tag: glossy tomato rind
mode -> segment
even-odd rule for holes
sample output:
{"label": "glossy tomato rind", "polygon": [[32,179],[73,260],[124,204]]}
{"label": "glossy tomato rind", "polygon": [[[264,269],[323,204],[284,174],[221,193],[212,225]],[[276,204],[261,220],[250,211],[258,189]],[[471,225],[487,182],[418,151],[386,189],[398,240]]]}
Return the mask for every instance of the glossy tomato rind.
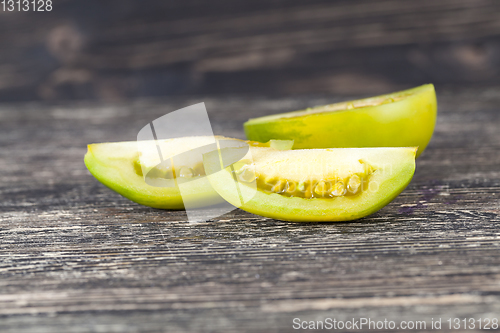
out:
{"label": "glossy tomato rind", "polygon": [[[400,194],[411,181],[415,170],[415,159],[416,148],[384,148],[352,149],[362,151],[365,157],[379,167],[371,177],[373,182],[377,184],[376,190],[363,192],[358,195],[323,199],[317,198],[308,199],[297,197],[288,197],[280,194],[266,192],[248,187],[240,183],[238,193],[232,189],[233,185],[226,180],[231,177],[224,174],[224,170],[217,173],[213,173],[208,177],[215,190],[227,201],[245,211],[259,215],[280,220],[299,222],[326,222],[355,220],[372,214],[384,207]],[[252,198],[241,205],[241,197]],[[295,162],[291,161],[291,166]]]}
{"label": "glossy tomato rind", "polygon": [[419,147],[417,157],[423,152],[431,140],[436,122],[437,112],[437,101],[433,84],[428,84],[408,90],[361,100],[339,103],[331,106],[342,104],[348,105],[366,104],[373,100],[383,101],[382,104],[332,111],[314,113],[315,107],[307,113],[296,112],[251,119],[244,124],[245,133],[250,141],[266,142],[272,139],[294,140],[294,149],[374,147],[404,147],[415,146]]}
{"label": "glossy tomato rind", "polygon": [[109,188],[136,203],[154,208],[174,210],[179,210],[184,209],[184,204],[183,197],[189,199],[193,207],[200,207],[209,206],[224,201],[211,186],[206,177],[200,177],[192,181],[185,184],[182,195],[177,185],[168,187],[161,187],[151,186],[146,183],[143,176],[139,173],[135,164],[138,159],[139,153],[137,147],[137,142],[116,142],[114,143],[105,143],[88,145],[88,150],[84,159],[85,164],[90,172],[96,179]]}

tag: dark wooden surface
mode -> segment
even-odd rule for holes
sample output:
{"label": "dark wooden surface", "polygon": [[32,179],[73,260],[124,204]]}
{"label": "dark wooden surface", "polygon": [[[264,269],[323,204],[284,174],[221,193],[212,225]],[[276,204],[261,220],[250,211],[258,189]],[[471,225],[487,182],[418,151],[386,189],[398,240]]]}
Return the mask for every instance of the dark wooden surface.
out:
{"label": "dark wooden surface", "polygon": [[88,143],[107,141],[134,140],[138,130],[150,120],[184,106],[205,100],[216,133],[242,138],[241,123],[249,117],[335,101],[340,99],[317,98],[281,99],[235,97],[222,99],[198,98],[157,101],[145,100],[127,104],[3,104],[0,110],[0,332],[254,332],[292,331],[293,319],[311,320],[360,318],[427,321],[429,326],[431,319],[500,317],[500,91],[496,89],[444,91],[438,88],[439,114],[435,135],[428,149],[418,161],[415,177],[407,189],[389,205],[374,215],[351,223],[302,224],[282,222],[253,215],[237,210],[217,220],[198,224],[187,224],[184,213],[155,210],[132,203],[99,184],[86,170],[82,160]]}
{"label": "dark wooden surface", "polygon": [[187,94],[260,94],[264,91],[277,95],[330,93],[343,94],[384,92],[431,82],[441,85],[500,86],[500,0],[256,0],[248,1],[218,0],[203,1],[197,0],[54,0],[53,12],[0,12],[0,101],[53,100],[80,99],[118,101],[147,96],[167,96]]}

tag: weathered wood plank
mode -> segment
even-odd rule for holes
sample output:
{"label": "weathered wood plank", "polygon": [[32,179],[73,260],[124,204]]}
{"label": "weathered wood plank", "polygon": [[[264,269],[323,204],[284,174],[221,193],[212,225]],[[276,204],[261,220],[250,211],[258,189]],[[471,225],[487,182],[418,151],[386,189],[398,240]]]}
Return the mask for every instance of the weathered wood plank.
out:
{"label": "weathered wood plank", "polygon": [[151,0],[146,3],[132,0],[70,0],[54,2],[54,11],[30,13],[0,12],[0,42],[3,47],[0,58],[0,100],[73,99],[124,100],[136,97],[187,94],[214,94],[255,93],[282,94],[305,93],[335,93],[340,94],[388,91],[428,82],[452,85],[500,85],[498,70],[500,25],[498,18],[500,3],[496,0],[457,0],[309,1],[266,1],[236,2],[227,0],[197,1],[171,1]]}
{"label": "weathered wood plank", "polygon": [[[493,91],[466,91],[442,91],[439,95],[439,117],[435,135],[428,149],[417,162],[417,172],[410,186],[393,202],[376,214],[352,223],[286,223],[249,214],[238,210],[206,223],[188,224],[184,212],[169,212],[142,207],[115,194],[94,180],[86,170],[82,160],[88,143],[104,141],[132,140],[144,123],[165,113],[201,100],[180,98],[168,101],[142,101],[131,104],[56,106],[32,104],[0,106],[0,332],[177,331],[291,331],[294,317],[308,320],[364,318],[402,320],[425,320],[430,325],[431,318],[476,318],[497,317],[500,312],[500,125],[500,93]],[[214,98],[205,100],[216,133],[242,138],[241,123],[249,117],[332,102],[327,98],[277,99]]]}

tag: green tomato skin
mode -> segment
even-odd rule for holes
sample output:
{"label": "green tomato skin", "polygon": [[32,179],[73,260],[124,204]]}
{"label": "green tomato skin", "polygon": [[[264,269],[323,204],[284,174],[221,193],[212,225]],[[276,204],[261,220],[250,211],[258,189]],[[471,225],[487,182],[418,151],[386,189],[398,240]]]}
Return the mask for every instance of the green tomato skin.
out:
{"label": "green tomato skin", "polygon": [[178,210],[184,208],[182,199],[178,188],[163,188],[165,189],[151,187],[146,184],[143,179],[135,173],[132,167],[133,160],[125,159],[112,161],[112,163],[105,163],[94,156],[90,149],[85,156],[84,161],[87,168],[94,177],[105,186],[118,193],[130,200],[139,204],[155,208]]}
{"label": "green tomato skin", "polygon": [[[252,188],[238,182],[239,186],[239,193],[234,191],[232,182],[228,181],[231,177],[228,169],[212,173],[208,177],[212,185],[225,200],[245,211],[258,215],[279,220],[295,222],[328,222],[356,220],[372,214],[386,206],[404,190],[411,181],[415,171],[415,159],[416,147],[414,148],[374,148],[365,150],[366,155],[372,155],[371,161],[381,168],[373,174],[371,181],[379,186],[374,190],[367,190],[353,196],[346,196],[323,199],[316,198],[310,199],[295,197],[287,197],[279,194],[264,192],[258,189]],[[241,198],[252,198],[242,203]],[[381,154],[377,154],[376,150],[380,150]],[[212,169],[216,170],[217,166]]]}
{"label": "green tomato skin", "polygon": [[[88,146],[88,151],[84,159],[85,164],[87,168],[94,177],[104,185],[132,201],[142,205],[160,209],[179,210],[184,209],[184,205],[183,198],[178,187],[154,187],[147,184],[141,175],[138,175],[134,167],[134,163],[137,158],[136,142],[121,142],[115,143],[92,144]],[[200,207],[212,205],[224,201],[212,187],[206,177],[201,177],[188,183],[183,190],[183,196],[191,202],[196,202]]]}
{"label": "green tomato skin", "polygon": [[289,140],[294,140],[293,149],[375,147],[406,147],[415,146],[419,147],[417,157],[424,151],[432,137],[437,117],[437,102],[433,85],[429,84],[408,90],[358,101],[353,101],[352,103],[374,99],[383,98],[387,99],[403,95],[405,98],[384,104],[327,112],[316,113],[291,117],[292,113],[284,117],[279,117],[280,115],[251,119],[244,124],[245,134],[250,141],[266,142],[272,139]]}

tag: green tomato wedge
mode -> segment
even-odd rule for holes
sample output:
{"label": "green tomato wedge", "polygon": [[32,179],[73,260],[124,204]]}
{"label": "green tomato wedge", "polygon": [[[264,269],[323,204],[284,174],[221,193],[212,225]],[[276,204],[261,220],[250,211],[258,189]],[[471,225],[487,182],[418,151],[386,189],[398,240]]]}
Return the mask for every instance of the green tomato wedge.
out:
{"label": "green tomato wedge", "polygon": [[208,178],[213,187],[226,201],[239,208],[251,213],[280,220],[303,222],[338,221],[355,220],[369,215],[383,208],[405,189],[412,179],[415,169],[416,147],[402,148],[347,148],[292,150],[284,151],[263,147],[251,147],[247,156],[236,163],[229,165],[223,161],[237,160],[230,155],[239,155],[238,148],[223,149],[205,154],[203,158]]}
{"label": "green tomato wedge", "polygon": [[[138,141],[92,144],[88,146],[88,151],[84,159],[86,165],[91,174],[99,181],[106,186],[127,198],[137,203],[154,208],[178,210],[184,208],[184,200],[189,200],[200,207],[216,204],[224,201],[212,187],[205,175],[201,159],[190,159],[183,165],[176,165],[172,167],[161,168],[156,146],[157,142],[163,151],[163,156],[167,161],[171,157],[196,148],[214,143],[214,137],[186,137],[155,142],[149,141]],[[182,197],[178,184],[180,177],[187,181],[183,186]],[[226,139],[220,136],[215,139]],[[143,175],[148,174],[147,180]]]}
{"label": "green tomato wedge", "polygon": [[428,84],[400,92],[363,99],[315,107],[304,110],[267,116],[251,119],[244,124],[245,134],[250,141],[266,142],[272,139],[289,140],[294,140],[294,149],[334,148],[375,147],[405,147],[414,146],[419,147],[417,157],[424,151],[432,137],[437,117],[437,101],[433,84]]}

